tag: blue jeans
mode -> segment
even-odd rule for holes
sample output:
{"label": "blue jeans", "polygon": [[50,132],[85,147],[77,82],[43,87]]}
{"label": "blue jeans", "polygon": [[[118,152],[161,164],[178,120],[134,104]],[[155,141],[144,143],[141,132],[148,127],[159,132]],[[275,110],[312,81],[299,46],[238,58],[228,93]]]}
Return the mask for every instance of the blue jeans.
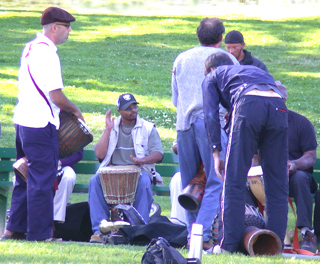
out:
{"label": "blue jeans", "polygon": [[[200,208],[198,212],[187,212],[187,226],[189,237],[191,233],[191,227],[192,223],[202,224],[203,228],[203,240],[207,241],[212,238],[210,228],[213,220],[219,210],[219,199],[223,184],[223,183],[217,176],[215,172],[212,151],[209,146],[209,143],[204,121],[201,119],[197,119],[195,123],[192,124],[190,129],[185,131],[178,131],[177,135],[178,153],[182,184],[182,188],[184,189],[196,174],[201,163],[201,160],[203,162],[207,180],[203,197]],[[225,148],[227,141],[227,137],[224,131],[221,128],[221,142],[224,150],[220,154],[223,159],[225,155]]]}
{"label": "blue jeans", "polygon": [[[95,235],[100,233],[99,225],[102,220],[106,219],[110,219],[110,207],[107,203],[102,190],[100,178],[98,172],[91,178],[90,182],[88,199],[90,210],[90,215],[92,226],[92,230]],[[152,192],[152,188],[149,173],[142,171],[141,175],[138,182],[135,199],[133,206],[140,214],[147,223],[149,222],[149,215],[151,207],[153,201]]]}

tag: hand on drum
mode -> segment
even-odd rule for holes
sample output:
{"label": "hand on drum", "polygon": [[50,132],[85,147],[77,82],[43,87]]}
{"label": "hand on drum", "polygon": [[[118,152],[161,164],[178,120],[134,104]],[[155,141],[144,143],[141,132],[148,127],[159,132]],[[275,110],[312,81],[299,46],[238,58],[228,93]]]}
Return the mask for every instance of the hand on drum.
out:
{"label": "hand on drum", "polygon": [[221,158],[220,155],[220,151],[216,150],[213,153],[214,163],[215,171],[219,179],[222,179],[220,180],[224,181],[224,162]]}
{"label": "hand on drum", "polygon": [[85,121],[80,110],[78,111],[73,113],[74,115],[85,123]]}
{"label": "hand on drum", "polygon": [[106,128],[110,129],[111,130],[114,126],[114,118],[115,120],[114,116],[112,119],[111,116],[111,109],[109,109],[106,113],[105,120],[106,124]]}
{"label": "hand on drum", "polygon": [[131,154],[130,157],[136,164],[142,165],[146,164],[145,159],[146,158],[141,158],[133,157]]}

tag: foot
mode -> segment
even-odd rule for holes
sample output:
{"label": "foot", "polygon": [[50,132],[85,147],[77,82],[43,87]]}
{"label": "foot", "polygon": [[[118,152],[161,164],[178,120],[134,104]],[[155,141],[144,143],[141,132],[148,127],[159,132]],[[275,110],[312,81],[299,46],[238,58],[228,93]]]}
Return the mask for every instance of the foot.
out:
{"label": "foot", "polygon": [[103,242],[100,232],[99,234],[95,234],[91,236],[90,243],[99,243],[103,244]]}
{"label": "foot", "polygon": [[208,250],[214,247],[214,245],[213,240],[210,239],[209,241],[203,242],[203,250],[207,251]]}
{"label": "foot", "polygon": [[0,240],[10,240],[8,239],[17,240],[26,240],[26,235],[25,233],[15,232],[7,230],[6,229],[4,233],[1,237]]}
{"label": "foot", "polygon": [[300,248],[315,253],[317,249],[317,238],[315,234],[314,236],[314,233],[308,230],[307,230],[303,236],[302,235],[302,240],[300,244]]}
{"label": "foot", "polygon": [[49,238],[45,240],[43,241],[45,242],[61,242],[64,240],[61,238],[55,238],[51,237],[53,238]]}

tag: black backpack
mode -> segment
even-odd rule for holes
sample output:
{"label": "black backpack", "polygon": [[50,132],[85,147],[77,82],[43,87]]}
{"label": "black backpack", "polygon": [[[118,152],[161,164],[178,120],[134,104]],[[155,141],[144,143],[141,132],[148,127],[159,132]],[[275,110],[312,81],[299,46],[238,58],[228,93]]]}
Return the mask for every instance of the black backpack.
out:
{"label": "black backpack", "polygon": [[161,237],[156,238],[158,239],[152,239],[148,246],[146,251],[143,256],[141,262],[143,264],[187,264],[187,259],[184,258],[181,253],[171,246],[167,240]]}

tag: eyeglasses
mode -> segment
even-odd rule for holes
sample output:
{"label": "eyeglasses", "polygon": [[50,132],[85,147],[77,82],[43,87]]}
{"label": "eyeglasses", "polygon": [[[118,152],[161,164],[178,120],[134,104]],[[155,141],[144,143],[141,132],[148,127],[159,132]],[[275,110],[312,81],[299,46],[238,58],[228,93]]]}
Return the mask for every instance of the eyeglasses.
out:
{"label": "eyeglasses", "polygon": [[140,107],[138,105],[134,105],[134,106],[126,108],[127,109],[121,109],[124,111],[129,111],[127,112],[138,109]]}
{"label": "eyeglasses", "polygon": [[69,29],[71,26],[72,25],[68,24],[54,23],[57,25],[60,25],[65,27]]}

